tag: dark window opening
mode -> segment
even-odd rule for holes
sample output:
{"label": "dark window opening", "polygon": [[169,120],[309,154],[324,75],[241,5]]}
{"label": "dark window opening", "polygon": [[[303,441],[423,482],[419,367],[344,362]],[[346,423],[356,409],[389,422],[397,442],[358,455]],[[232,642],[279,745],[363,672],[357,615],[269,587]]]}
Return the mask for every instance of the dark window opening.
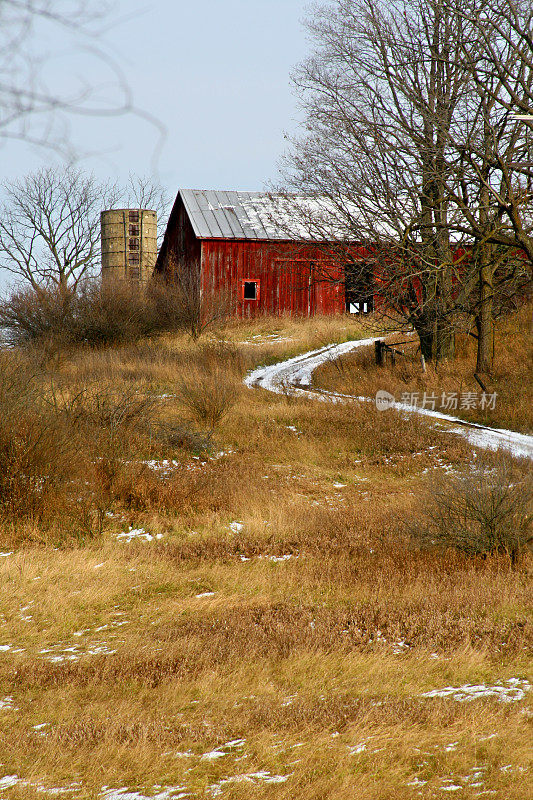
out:
{"label": "dark window opening", "polygon": [[246,279],[243,283],[243,299],[248,300],[257,300],[258,294],[258,281],[246,281]]}
{"label": "dark window opening", "polygon": [[346,312],[350,314],[364,314],[374,312],[374,290],[373,265],[362,261],[358,261],[345,265],[345,302]]}
{"label": "dark window opening", "polygon": [[130,224],[129,227],[129,235],[132,236],[139,236],[139,225],[137,224]]}
{"label": "dark window opening", "polygon": [[129,279],[132,280],[139,281],[141,277],[140,271],[140,267],[130,267],[128,271]]}
{"label": "dark window opening", "polygon": [[133,252],[128,254],[128,264],[131,265],[136,265],[140,264],[140,258],[139,253],[138,253]]}
{"label": "dark window opening", "polygon": [[139,221],[139,211],[129,211],[129,222],[134,223],[138,223]]}
{"label": "dark window opening", "polygon": [[139,250],[139,239],[137,238],[130,238],[128,244],[130,250]]}

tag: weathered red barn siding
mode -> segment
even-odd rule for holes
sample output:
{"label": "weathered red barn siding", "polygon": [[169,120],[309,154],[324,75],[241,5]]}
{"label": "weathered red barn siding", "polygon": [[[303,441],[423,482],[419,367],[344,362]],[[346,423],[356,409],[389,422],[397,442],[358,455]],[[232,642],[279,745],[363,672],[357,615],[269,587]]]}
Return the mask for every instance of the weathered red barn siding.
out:
{"label": "weathered red barn siding", "polygon": [[[250,317],[265,314],[289,314],[304,315],[343,313],[345,309],[344,290],[339,276],[324,274],[333,270],[321,269],[327,258],[320,249],[288,242],[277,242],[225,239],[202,240],[201,264],[202,290],[205,296],[212,296],[224,291],[230,295],[231,303],[239,316]],[[259,297],[255,300],[242,299],[242,288],[244,280],[259,281]]]}
{"label": "weathered red barn siding", "polygon": [[199,271],[201,259],[201,242],[196,237],[192,226],[185,209],[183,203],[175,203],[170,216],[165,235],[158,257],[155,268],[155,273],[164,274],[167,279],[172,281],[176,279],[176,273],[181,270]]}
{"label": "weathered red barn siding", "polygon": [[[343,251],[336,252],[335,243],[312,243],[304,241],[278,239],[271,234],[271,219],[259,221],[257,209],[248,213],[242,205],[237,216],[235,203],[241,202],[239,192],[188,191],[179,193],[170,216],[163,243],[155,267],[155,273],[180,284],[186,292],[196,292],[199,285],[205,300],[220,293],[229,297],[233,313],[244,318],[265,314],[289,314],[305,316],[344,313],[358,292],[349,286],[343,263]],[[258,290],[256,299],[244,298],[244,284],[247,280],[256,282]],[[368,261],[368,250],[354,244],[352,259]],[[251,203],[252,194],[244,194],[244,202]]]}

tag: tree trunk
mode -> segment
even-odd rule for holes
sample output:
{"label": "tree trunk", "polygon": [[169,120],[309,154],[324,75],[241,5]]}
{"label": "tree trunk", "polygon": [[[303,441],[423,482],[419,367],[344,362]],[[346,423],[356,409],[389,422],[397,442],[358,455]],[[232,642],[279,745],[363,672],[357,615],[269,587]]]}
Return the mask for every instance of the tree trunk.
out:
{"label": "tree trunk", "polygon": [[480,299],[479,312],[476,317],[476,325],[478,334],[476,373],[490,373],[492,364],[493,328],[493,268],[490,246],[485,244],[481,249],[479,271]]}
{"label": "tree trunk", "polygon": [[419,318],[413,321],[413,326],[419,338],[421,354],[424,357],[425,361],[432,361],[434,354],[434,346],[435,340],[433,323],[431,319],[423,319]]}
{"label": "tree trunk", "polygon": [[446,321],[441,321],[437,326],[435,341],[435,361],[441,361],[446,359],[453,360],[455,357],[455,331],[453,325]]}

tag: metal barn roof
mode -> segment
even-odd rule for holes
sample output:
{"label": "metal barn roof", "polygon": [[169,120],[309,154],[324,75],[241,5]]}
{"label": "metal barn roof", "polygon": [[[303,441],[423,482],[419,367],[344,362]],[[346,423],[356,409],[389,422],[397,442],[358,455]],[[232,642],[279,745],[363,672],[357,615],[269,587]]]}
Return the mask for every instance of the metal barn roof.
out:
{"label": "metal barn roof", "polygon": [[304,196],[288,197],[257,192],[193,190],[179,190],[197,239],[219,238],[226,239],[270,240],[337,240],[345,238],[347,234],[330,202]]}

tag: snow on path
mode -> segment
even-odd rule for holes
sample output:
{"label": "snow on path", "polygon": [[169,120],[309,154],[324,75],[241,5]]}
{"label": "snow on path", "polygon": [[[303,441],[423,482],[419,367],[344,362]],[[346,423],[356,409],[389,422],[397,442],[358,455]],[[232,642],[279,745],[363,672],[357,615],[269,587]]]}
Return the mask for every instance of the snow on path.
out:
{"label": "snow on path", "polygon": [[[288,393],[333,402],[342,402],[349,400],[373,402],[373,398],[351,396],[322,390],[312,389],[312,373],[321,365],[330,360],[336,359],[355,349],[371,345],[381,337],[374,337],[365,339],[326,346],[275,364],[255,369],[245,377],[244,382],[249,388],[262,388],[278,394]],[[471,445],[485,449],[496,450],[500,449],[510,451],[514,456],[533,459],[533,436],[528,435],[509,430],[492,428],[469,422],[439,412],[402,403],[394,402],[389,406],[403,412],[420,414],[452,424],[448,427],[449,431],[467,438]]]}

